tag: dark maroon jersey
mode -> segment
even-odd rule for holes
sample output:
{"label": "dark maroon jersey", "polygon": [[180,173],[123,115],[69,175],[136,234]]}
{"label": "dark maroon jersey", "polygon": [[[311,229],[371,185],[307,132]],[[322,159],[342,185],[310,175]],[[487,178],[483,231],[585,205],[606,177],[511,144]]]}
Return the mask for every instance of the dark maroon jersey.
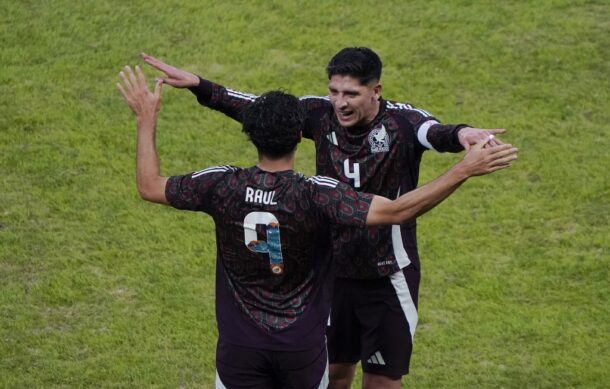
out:
{"label": "dark maroon jersey", "polygon": [[[458,140],[457,131],[467,125],[444,125],[428,113],[409,104],[381,99],[379,112],[372,122],[361,128],[344,128],[338,122],[328,97],[309,96],[300,98],[307,111],[307,127],[303,135],[316,143],[316,174],[328,176],[349,184],[358,191],[380,195],[392,199],[417,187],[421,157],[424,151],[430,149],[442,152],[457,152],[463,149]],[[416,240],[416,222],[412,221],[401,225],[361,228],[338,227],[333,230],[333,253],[337,276],[360,279],[384,277],[412,263],[419,268],[419,259]],[[241,120],[241,111],[257,96],[231,90],[202,79],[199,86],[191,89],[201,104],[220,111],[237,120]]]}
{"label": "dark maroon jersey", "polygon": [[256,167],[245,169],[228,166],[215,166],[188,175],[171,177],[166,185],[166,198],[174,208],[205,212],[213,217],[216,228],[217,252],[216,310],[219,334],[225,341],[245,346],[280,349],[308,348],[324,340],[324,328],[329,312],[329,295],[327,277],[331,272],[329,250],[331,239],[331,225],[346,225],[361,229],[365,224],[372,195],[357,192],[347,185],[331,178],[318,176],[309,178],[291,171],[268,173]]}

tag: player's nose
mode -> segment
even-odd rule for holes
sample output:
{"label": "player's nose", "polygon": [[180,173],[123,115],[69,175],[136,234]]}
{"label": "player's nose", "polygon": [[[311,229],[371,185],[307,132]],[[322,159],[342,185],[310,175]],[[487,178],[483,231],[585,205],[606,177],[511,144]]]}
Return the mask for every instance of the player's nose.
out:
{"label": "player's nose", "polygon": [[346,108],[347,106],[347,101],[346,99],[342,97],[338,97],[336,101],[336,107],[340,109]]}

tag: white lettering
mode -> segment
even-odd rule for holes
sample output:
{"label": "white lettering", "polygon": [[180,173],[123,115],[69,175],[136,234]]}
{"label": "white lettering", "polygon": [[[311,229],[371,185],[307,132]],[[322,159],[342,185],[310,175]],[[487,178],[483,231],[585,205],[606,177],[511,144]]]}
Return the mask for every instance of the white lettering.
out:
{"label": "white lettering", "polygon": [[386,102],[388,108],[393,109],[400,109],[407,110],[405,109],[410,109],[413,107],[409,104],[401,103],[396,103]]}
{"label": "white lettering", "polygon": [[251,202],[255,201],[253,199],[254,190],[252,188],[248,187],[246,189],[246,193],[245,202]]}
{"label": "white lettering", "polygon": [[262,203],[263,191],[259,189],[257,189],[256,191],[255,189],[254,202],[258,203]]}
{"label": "white lettering", "polygon": [[273,199],[275,192],[271,191],[272,192],[263,192],[263,203],[267,205],[274,205],[277,204],[273,202]]}
{"label": "white lettering", "polygon": [[246,187],[246,194],[245,201],[251,203],[257,203],[267,205],[277,205],[277,203],[274,199],[275,191],[264,191],[260,189],[254,189],[250,187]]}

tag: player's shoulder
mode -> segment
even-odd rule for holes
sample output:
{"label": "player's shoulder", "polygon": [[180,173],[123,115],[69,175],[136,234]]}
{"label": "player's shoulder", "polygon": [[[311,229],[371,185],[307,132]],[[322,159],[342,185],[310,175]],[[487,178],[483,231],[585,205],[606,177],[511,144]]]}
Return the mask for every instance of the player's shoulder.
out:
{"label": "player's shoulder", "polygon": [[410,103],[406,102],[399,102],[391,100],[384,100],[385,106],[386,111],[391,115],[407,116],[415,113],[424,117],[434,117],[431,113],[423,109],[416,107]]}
{"label": "player's shoulder", "polygon": [[330,101],[328,96],[308,95],[304,95],[306,96],[300,96],[299,99],[301,101],[323,101],[328,102]]}
{"label": "player's shoulder", "polygon": [[307,182],[311,185],[318,187],[336,188],[340,183],[341,182],[331,177],[316,175],[318,176],[304,177]]}
{"label": "player's shoulder", "polygon": [[299,97],[300,103],[309,111],[327,108],[331,106],[330,101],[328,96],[307,95]]}
{"label": "player's shoulder", "polygon": [[221,177],[229,174],[233,174],[237,173],[242,170],[241,168],[229,165],[218,165],[214,166],[210,166],[195,172],[191,174],[192,179],[198,178],[202,178]]}

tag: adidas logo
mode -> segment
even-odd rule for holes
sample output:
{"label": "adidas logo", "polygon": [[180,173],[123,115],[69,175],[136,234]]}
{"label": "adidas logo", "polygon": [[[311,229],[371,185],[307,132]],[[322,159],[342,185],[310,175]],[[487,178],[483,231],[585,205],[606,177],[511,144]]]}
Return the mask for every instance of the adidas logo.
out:
{"label": "adidas logo", "polygon": [[334,131],[326,135],[327,139],[333,144],[336,146],[338,146],[338,142],[337,139],[336,134]]}
{"label": "adidas logo", "polygon": [[372,355],[371,356],[367,361],[367,363],[378,365],[385,365],[385,362],[381,355],[382,354],[378,351]]}

